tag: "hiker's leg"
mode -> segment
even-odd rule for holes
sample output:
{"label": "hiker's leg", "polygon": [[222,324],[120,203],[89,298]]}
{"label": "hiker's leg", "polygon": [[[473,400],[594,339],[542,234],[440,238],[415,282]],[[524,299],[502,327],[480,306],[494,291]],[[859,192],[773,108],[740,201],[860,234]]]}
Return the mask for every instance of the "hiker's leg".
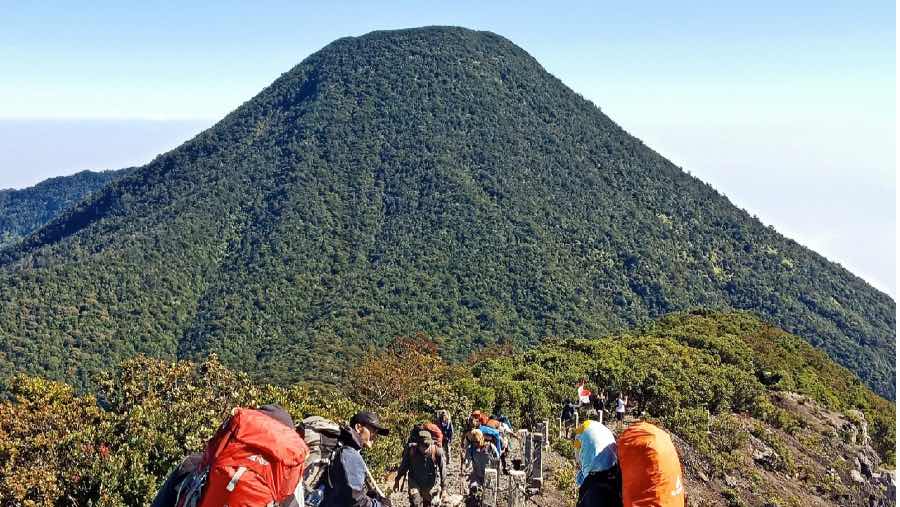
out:
{"label": "hiker's leg", "polygon": [[451,460],[450,444],[449,439],[445,439],[443,443],[444,453],[446,460],[447,464],[449,464]]}
{"label": "hiker's leg", "polygon": [[440,485],[436,485],[429,489],[423,489],[422,494],[423,498],[423,502],[426,507],[438,507],[440,502]]}
{"label": "hiker's leg", "polygon": [[419,488],[409,483],[408,487],[408,491],[409,503],[411,507],[423,507],[425,506],[423,497]]}

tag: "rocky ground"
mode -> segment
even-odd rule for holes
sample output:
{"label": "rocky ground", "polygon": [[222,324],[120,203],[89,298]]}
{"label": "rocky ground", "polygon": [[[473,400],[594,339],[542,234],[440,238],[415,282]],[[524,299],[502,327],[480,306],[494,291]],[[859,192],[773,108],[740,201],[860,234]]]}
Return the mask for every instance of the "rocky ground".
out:
{"label": "rocky ground", "polygon": [[[887,507],[896,505],[895,471],[884,467],[870,444],[865,418],[858,412],[841,413],[828,410],[805,397],[790,393],[782,393],[778,401],[782,407],[800,415],[802,424],[788,432],[767,426],[747,416],[735,415],[736,424],[748,437],[728,456],[731,462],[712,464],[707,457],[681,438],[673,436],[682,458],[689,507],[724,506],[736,507],[841,506]],[[555,452],[556,445],[545,451],[543,487],[529,496],[525,505],[544,507],[570,507],[575,505],[574,463]],[[464,479],[456,447],[449,469],[447,506],[462,505]],[[499,505],[505,506],[510,482],[508,475],[501,475]],[[393,506],[409,507],[407,492],[391,493]],[[521,446],[513,440],[510,460],[521,457]]]}
{"label": "rocky ground", "polygon": [[[544,507],[574,505],[574,489],[559,490],[557,471],[571,469],[572,465],[567,460],[560,456],[548,447],[544,452],[544,480],[543,487],[539,490],[530,490],[527,498],[526,505]],[[447,484],[447,496],[443,506],[447,507],[464,505],[465,484],[469,469],[464,471],[460,470],[459,448],[455,446],[452,450],[452,457],[446,478]],[[498,505],[506,506],[511,485],[510,476],[501,472],[500,477]],[[408,494],[405,490],[389,493],[392,503],[396,507],[409,507]],[[508,461],[511,469],[513,465],[513,460],[522,458],[522,447],[517,439],[511,439],[511,446]],[[393,475],[388,479],[393,485]]]}
{"label": "rocky ground", "polygon": [[766,426],[746,416],[738,416],[737,420],[749,434],[746,444],[734,450],[732,464],[724,466],[730,470],[722,473],[682,439],[675,438],[684,464],[689,507],[700,507],[716,505],[739,506],[850,506],[883,507],[896,505],[895,470],[882,467],[879,457],[870,445],[867,423],[861,413],[852,411],[846,414],[827,410],[806,397],[791,393],[780,393],[778,404],[800,416],[801,426],[785,431]]}

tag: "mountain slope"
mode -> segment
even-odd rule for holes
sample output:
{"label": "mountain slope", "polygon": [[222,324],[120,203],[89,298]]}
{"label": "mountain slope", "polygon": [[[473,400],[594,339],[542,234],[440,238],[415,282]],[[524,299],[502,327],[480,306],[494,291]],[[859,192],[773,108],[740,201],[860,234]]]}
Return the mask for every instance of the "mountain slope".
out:
{"label": "mountain slope", "polygon": [[92,192],[102,187],[114,179],[123,175],[129,170],[98,172],[84,171],[68,176],[50,178],[31,187],[19,190],[10,189],[0,190],[0,248],[7,246],[32,233]]}
{"label": "mountain slope", "polygon": [[894,398],[895,302],[847,271],[773,231],[627,134],[593,105],[568,89],[516,45],[492,33],[436,27],[369,34],[337,41],[315,53],[212,128],[96,194],[5,255],[0,272],[0,371],[26,370],[87,385],[92,372],[139,352],[164,357],[198,357],[215,351],[228,364],[280,383],[306,377],[334,379],[350,359],[395,336],[420,331],[445,337],[445,355],[460,358],[476,347],[499,342],[530,345],[549,335],[600,335],[672,311],[696,306],[749,309],[820,347],[885,396]]}

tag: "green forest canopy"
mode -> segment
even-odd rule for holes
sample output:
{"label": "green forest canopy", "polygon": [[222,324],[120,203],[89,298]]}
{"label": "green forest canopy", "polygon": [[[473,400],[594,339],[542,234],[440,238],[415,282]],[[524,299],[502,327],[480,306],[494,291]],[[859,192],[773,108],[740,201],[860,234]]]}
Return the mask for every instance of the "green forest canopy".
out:
{"label": "green forest canopy", "polygon": [[774,231],[625,132],[600,110],[548,73],[527,52],[493,33],[430,26],[341,39],[316,52],[207,131],[95,193],[16,245],[0,252],[0,376],[23,371],[89,388],[93,374],[138,354],[168,359],[201,359],[214,352],[227,365],[280,385],[312,378],[334,383],[353,360],[415,330],[445,338],[442,352],[452,360],[497,343],[524,349],[548,337],[597,336],[629,328],[670,312],[696,307],[751,310],[820,348],[888,399],[895,397],[895,302],[851,273]]}
{"label": "green forest canopy", "polygon": [[98,172],[84,171],[68,176],[51,178],[31,187],[19,190],[9,189],[0,191],[0,249],[9,246],[34,232],[95,191],[111,181],[128,173],[128,169]]}
{"label": "green forest canopy", "polygon": [[[569,339],[550,342],[514,357],[500,348],[460,365],[447,364],[436,353],[436,343],[424,337],[398,339],[382,351],[370,353],[346,375],[344,392],[307,383],[284,386],[255,384],[245,374],[230,371],[214,358],[203,363],[167,362],[140,356],[96,377],[97,395],[78,395],[67,385],[19,373],[11,382],[7,400],[0,403],[0,503],[47,505],[146,505],[166,475],[186,454],[200,449],[232,407],[279,403],[296,419],[315,414],[343,421],[362,407],[376,409],[391,428],[407,428],[440,409],[450,409],[458,424],[473,409],[502,411],[520,428],[556,416],[563,401],[572,398],[576,381],[585,376],[593,388],[624,391],[638,406],[634,413],[645,412],[692,447],[703,463],[690,463],[707,471],[711,478],[732,477],[754,479],[750,493],[757,502],[782,489],[778,481],[799,481],[805,490],[841,499],[834,475],[819,476],[802,456],[793,457],[781,438],[797,439],[805,455],[818,456],[815,445],[831,445],[827,435],[810,434],[808,421],[777,404],[781,392],[795,392],[837,412],[862,411],[868,421],[874,447],[888,463],[893,463],[895,440],[894,405],[875,395],[853,375],[799,338],[769,326],[747,313],[692,312],[668,316],[644,328],[598,339]],[[736,445],[745,446],[749,432],[762,436],[780,452],[778,468],[761,473],[738,458]],[[377,475],[397,465],[406,431],[394,431],[391,437],[379,441],[366,457]],[[360,388],[388,384],[385,393]],[[750,417],[749,428],[735,422]],[[396,375],[399,367],[408,375]]]}

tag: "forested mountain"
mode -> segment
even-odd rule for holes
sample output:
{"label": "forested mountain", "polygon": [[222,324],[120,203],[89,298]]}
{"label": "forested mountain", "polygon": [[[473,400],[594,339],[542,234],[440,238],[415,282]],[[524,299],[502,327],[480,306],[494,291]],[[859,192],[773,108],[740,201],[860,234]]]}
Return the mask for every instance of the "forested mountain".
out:
{"label": "forested mountain", "polygon": [[20,190],[10,189],[0,190],[0,249],[17,241],[40,228],[65,210],[112,180],[125,174],[129,169],[97,172],[84,171],[68,176],[50,178],[34,186]]}
{"label": "forested mountain", "polygon": [[91,373],[138,353],[167,358],[197,358],[215,351],[226,364],[279,383],[305,378],[336,379],[349,360],[398,336],[420,331],[441,337],[444,356],[459,359],[475,348],[496,343],[533,344],[548,336],[600,336],[672,311],[692,307],[747,309],[820,347],[886,397],[894,398],[895,301],[844,269],[772,230],[632,137],[594,106],[545,71],[530,55],[499,35],[456,28],[430,27],[340,39],[312,55],[207,131],[91,196],[12,249],[0,261],[0,373],[22,370],[89,386]]}

